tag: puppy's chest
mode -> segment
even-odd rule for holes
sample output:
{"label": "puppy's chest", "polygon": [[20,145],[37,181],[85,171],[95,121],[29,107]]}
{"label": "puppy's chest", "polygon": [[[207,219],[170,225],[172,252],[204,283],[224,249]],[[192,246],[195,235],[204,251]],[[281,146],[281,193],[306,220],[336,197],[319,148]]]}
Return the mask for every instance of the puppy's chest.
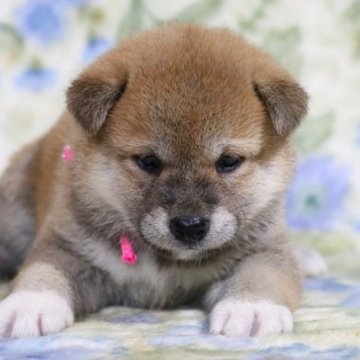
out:
{"label": "puppy's chest", "polygon": [[119,284],[120,298],[124,305],[133,306],[138,306],[148,308],[170,307],[177,306],[192,301],[196,298],[201,297],[201,292],[204,292],[210,281],[211,283],[211,277],[201,271],[196,273],[193,269],[181,269],[171,266],[161,267],[156,263],[152,257],[147,254],[143,254],[136,265],[131,267],[124,265],[123,271],[112,274],[112,278]]}
{"label": "puppy's chest", "polygon": [[106,272],[117,286],[118,298],[121,304],[128,306],[135,306],[149,308],[171,307],[194,301],[200,300],[209,286],[218,278],[219,270],[216,266],[197,267],[187,266],[178,267],[175,265],[160,266],[155,259],[154,256],[147,251],[138,252],[138,262],[134,265],[128,265],[122,262],[120,251],[117,253],[102,245],[96,243],[96,249],[91,247],[87,249],[92,261],[94,265]]}

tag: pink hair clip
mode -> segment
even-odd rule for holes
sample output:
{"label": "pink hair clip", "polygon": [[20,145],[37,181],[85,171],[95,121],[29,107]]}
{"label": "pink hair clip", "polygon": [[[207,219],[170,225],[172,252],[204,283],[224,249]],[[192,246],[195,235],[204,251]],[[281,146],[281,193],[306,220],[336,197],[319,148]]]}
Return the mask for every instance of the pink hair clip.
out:
{"label": "pink hair clip", "polygon": [[119,241],[120,239],[120,246],[122,254],[121,258],[124,263],[131,266],[131,265],[135,265],[137,262],[137,256],[135,251],[127,235],[121,235]]}
{"label": "pink hair clip", "polygon": [[65,145],[62,152],[62,159],[65,161],[70,161],[74,159],[74,151],[71,145]]}

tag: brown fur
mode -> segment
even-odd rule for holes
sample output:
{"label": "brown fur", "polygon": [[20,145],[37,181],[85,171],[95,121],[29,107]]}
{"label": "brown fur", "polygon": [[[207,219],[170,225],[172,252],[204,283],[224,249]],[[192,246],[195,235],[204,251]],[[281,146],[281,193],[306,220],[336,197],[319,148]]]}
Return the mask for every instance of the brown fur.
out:
{"label": "brown fur", "polygon": [[[22,165],[26,156],[22,152],[14,165],[27,177],[30,172],[27,168],[35,169],[30,188],[24,185],[24,177],[11,192],[12,201],[21,206],[20,191],[35,199],[30,207],[36,226],[36,238],[27,259],[13,285],[13,289],[48,289],[67,294],[76,313],[81,314],[112,304],[152,307],[176,306],[194,300],[203,301],[209,310],[223,298],[232,297],[248,300],[267,299],[293,309],[299,305],[301,280],[297,265],[287,243],[283,212],[283,199],[293,166],[293,155],[288,136],[306,114],[307,96],[295,81],[267,55],[252,46],[240,37],[224,29],[209,29],[193,25],[172,25],[138,35],[112,50],[86,69],[67,91],[68,110],[50,132],[34,145],[26,165]],[[165,234],[151,235],[158,215],[172,217],[189,213],[198,213],[209,218],[219,209],[226,209],[219,217],[232,214],[236,223],[235,233],[222,244],[221,231],[199,247],[194,255],[184,259],[178,256],[186,247]],[[117,242],[120,233],[130,234],[138,253],[139,263],[135,269],[129,269],[112,255],[120,256]],[[245,158],[244,164],[235,172],[227,175],[217,173],[214,164],[222,152],[240,155]],[[134,163],[134,155],[156,154],[163,162],[163,171],[158,176],[145,173]],[[59,156],[65,144],[71,144],[75,151],[75,161],[63,162]],[[37,263],[51,265],[54,269],[54,276],[32,270]],[[23,258],[22,250],[14,253],[16,266]],[[10,245],[12,237],[0,239],[3,248]],[[10,168],[3,183],[17,171]],[[6,211],[6,203],[0,203],[0,216]],[[2,274],[15,271],[12,263],[7,270],[1,270]],[[33,239],[27,238],[21,248],[27,248]],[[10,229],[15,226],[15,221],[5,225]],[[4,187],[0,192],[3,197],[8,189]],[[22,232],[29,222],[24,221]]]}

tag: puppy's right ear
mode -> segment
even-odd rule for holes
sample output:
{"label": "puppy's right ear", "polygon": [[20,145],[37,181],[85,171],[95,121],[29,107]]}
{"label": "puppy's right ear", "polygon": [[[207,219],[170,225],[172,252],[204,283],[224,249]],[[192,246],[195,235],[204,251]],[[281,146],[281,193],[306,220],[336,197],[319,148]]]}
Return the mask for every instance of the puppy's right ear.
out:
{"label": "puppy's right ear", "polygon": [[274,128],[280,136],[285,137],[290,135],[300,123],[307,113],[308,101],[308,95],[296,81],[291,74],[278,64],[274,60],[271,56],[257,49],[253,49],[252,58],[253,73],[252,78],[253,87],[256,94],[263,104],[268,114]]}
{"label": "puppy's right ear", "polygon": [[296,128],[304,117],[307,111],[307,107],[308,97],[305,91],[295,81],[285,78],[272,79],[269,77],[268,79],[254,84],[254,89],[256,93],[265,106],[267,110],[277,133],[281,136],[287,136]]}
{"label": "puppy's right ear", "polygon": [[87,132],[92,136],[96,135],[105,122],[109,113],[124,92],[127,84],[127,72],[125,66],[121,63],[113,50],[101,57],[94,63],[87,68],[72,84],[67,92],[67,106],[69,111]]}

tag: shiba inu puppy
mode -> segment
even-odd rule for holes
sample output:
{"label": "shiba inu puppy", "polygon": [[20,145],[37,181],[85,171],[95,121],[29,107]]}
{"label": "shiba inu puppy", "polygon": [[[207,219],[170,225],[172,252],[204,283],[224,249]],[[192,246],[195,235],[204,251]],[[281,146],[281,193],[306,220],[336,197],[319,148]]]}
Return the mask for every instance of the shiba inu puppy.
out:
{"label": "shiba inu puppy", "polygon": [[[201,305],[209,314],[209,332],[231,336],[256,336],[291,331],[293,324],[292,311],[298,307],[301,296],[301,272],[288,241],[284,215],[284,197],[295,163],[289,137],[307,112],[307,95],[294,79],[269,56],[228,30],[177,24],[141,33],[100,57],[73,82],[67,93],[67,109],[49,133],[17,154],[2,178],[0,189],[0,272],[2,276],[16,275],[8,297],[0,303],[0,336],[11,337],[38,336],[57,332],[72,324],[76,316],[96,311],[108,305],[122,305],[149,308],[171,308],[192,303]],[[125,250],[131,259],[126,260]]]}

